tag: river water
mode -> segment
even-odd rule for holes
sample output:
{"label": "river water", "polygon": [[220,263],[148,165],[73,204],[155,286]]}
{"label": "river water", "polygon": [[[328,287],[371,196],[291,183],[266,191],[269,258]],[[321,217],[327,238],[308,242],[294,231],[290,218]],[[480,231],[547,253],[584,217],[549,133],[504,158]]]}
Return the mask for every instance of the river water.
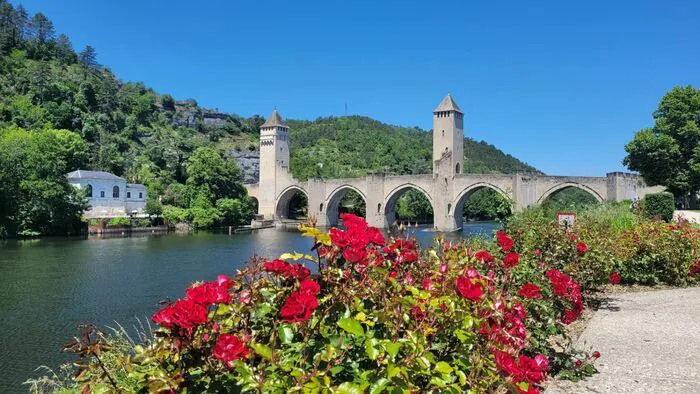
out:
{"label": "river water", "polygon": [[[231,274],[238,268],[242,268],[252,256],[276,257],[287,251],[308,252],[312,240],[297,233],[266,229],[251,233],[227,234],[200,233],[188,235],[171,234],[107,238],[47,238],[36,240],[18,240],[0,241],[0,393],[26,392],[28,387],[21,385],[27,378],[39,376],[35,369],[42,364],[57,369],[58,365],[72,359],[71,355],[61,352],[62,345],[78,333],[77,325],[86,321],[101,326],[115,326],[115,321],[128,328],[138,324],[136,318],[146,321],[159,307],[157,301],[184,296],[184,291],[194,280],[212,280],[219,274]],[[463,232],[444,234],[451,240],[482,234],[489,236],[499,226],[495,223],[466,223]],[[420,228],[414,233],[422,246],[429,246],[435,234]]]}

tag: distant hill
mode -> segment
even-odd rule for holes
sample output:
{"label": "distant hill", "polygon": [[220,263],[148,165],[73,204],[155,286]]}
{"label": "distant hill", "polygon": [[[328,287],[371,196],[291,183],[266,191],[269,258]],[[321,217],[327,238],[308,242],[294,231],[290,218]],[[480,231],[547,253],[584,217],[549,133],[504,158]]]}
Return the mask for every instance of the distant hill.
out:
{"label": "distant hill", "polygon": [[[404,174],[419,174],[432,172],[432,134],[426,130],[389,125],[364,116],[351,116],[349,117],[326,117],[311,121],[288,120],[290,136],[291,170],[296,178],[303,180],[312,177],[336,178],[347,177],[358,177],[373,173]],[[464,173],[495,173],[540,172],[533,167],[483,141],[479,142],[465,137],[464,144],[465,159],[464,166]]]}

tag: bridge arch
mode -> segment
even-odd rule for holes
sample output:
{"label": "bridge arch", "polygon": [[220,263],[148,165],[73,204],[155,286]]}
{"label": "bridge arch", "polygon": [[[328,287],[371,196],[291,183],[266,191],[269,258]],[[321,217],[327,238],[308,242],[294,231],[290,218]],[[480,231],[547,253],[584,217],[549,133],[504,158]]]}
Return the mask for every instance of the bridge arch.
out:
{"label": "bridge arch", "polygon": [[461,228],[463,225],[463,215],[464,205],[469,198],[477,191],[486,188],[494,191],[509,201],[510,197],[506,191],[497,186],[487,182],[478,182],[470,185],[460,192],[453,202],[448,207],[448,216],[454,219],[454,228]]}
{"label": "bridge arch", "polygon": [[306,197],[308,205],[308,192],[304,189],[295,185],[293,185],[286,188],[280,193],[276,199],[275,206],[275,215],[276,219],[288,219],[290,215],[290,203],[296,194],[299,193],[303,194]]}
{"label": "bridge arch", "polygon": [[339,219],[339,205],[341,201],[347,194],[350,191],[357,193],[365,203],[365,207],[367,210],[367,197],[361,190],[354,186],[348,184],[344,184],[334,189],[328,196],[320,208],[321,213],[326,215],[326,223],[330,226],[337,226]]}
{"label": "bridge arch", "polygon": [[388,193],[384,199],[384,209],[385,221],[389,227],[396,221],[396,204],[399,198],[405,193],[410,190],[416,190],[426,197],[434,211],[434,205],[432,197],[428,191],[418,185],[411,183],[406,183],[396,187]]}
{"label": "bridge arch", "polygon": [[590,187],[586,185],[578,183],[572,182],[563,182],[552,187],[546,191],[541,195],[537,201],[538,204],[540,204],[547,200],[548,197],[557,192],[567,188],[572,187],[578,188],[587,192],[590,194],[600,203],[604,201],[604,199],[597,191]]}

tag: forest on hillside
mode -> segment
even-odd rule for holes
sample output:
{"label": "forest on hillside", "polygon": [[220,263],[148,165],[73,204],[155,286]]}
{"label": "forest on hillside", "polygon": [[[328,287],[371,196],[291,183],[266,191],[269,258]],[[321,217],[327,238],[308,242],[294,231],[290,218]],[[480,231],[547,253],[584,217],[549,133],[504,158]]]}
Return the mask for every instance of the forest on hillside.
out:
{"label": "forest on hillside", "polygon": [[[242,171],[233,158],[237,150],[256,154],[263,116],[255,115],[247,118],[200,107],[194,99],[178,101],[168,94],[160,94],[142,83],[121,81],[106,65],[100,64],[97,50],[89,45],[76,52],[67,35],[57,33],[50,19],[40,12],[31,15],[22,5],[14,6],[6,0],[0,0],[0,170],[0,236],[20,234],[60,234],[77,231],[85,204],[84,198],[69,185],[63,174],[79,168],[107,171],[123,177],[129,182],[146,184],[149,197],[147,211],[155,215],[163,214],[175,221],[185,221],[199,228],[245,223],[253,213],[254,205],[242,186]],[[365,116],[319,118],[314,121],[289,120],[292,170],[297,178],[320,177],[330,178],[362,176],[374,172],[397,174],[429,173],[431,169],[431,135],[426,130],[388,125]],[[465,138],[465,172],[531,172],[537,170],[487,143]],[[410,193],[401,204],[407,207],[413,206]]]}

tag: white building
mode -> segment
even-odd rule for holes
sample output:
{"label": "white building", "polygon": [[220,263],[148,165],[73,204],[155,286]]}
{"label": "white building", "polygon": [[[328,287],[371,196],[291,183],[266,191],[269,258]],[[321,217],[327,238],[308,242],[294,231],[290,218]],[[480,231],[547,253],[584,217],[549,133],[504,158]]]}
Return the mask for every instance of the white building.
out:
{"label": "white building", "polygon": [[146,202],[146,186],[139,184],[128,184],[125,179],[107,172],[82,170],[77,170],[66,174],[67,179],[73,186],[85,190],[89,205],[88,210],[83,214],[87,217],[115,217],[126,216],[130,214],[142,215]]}

